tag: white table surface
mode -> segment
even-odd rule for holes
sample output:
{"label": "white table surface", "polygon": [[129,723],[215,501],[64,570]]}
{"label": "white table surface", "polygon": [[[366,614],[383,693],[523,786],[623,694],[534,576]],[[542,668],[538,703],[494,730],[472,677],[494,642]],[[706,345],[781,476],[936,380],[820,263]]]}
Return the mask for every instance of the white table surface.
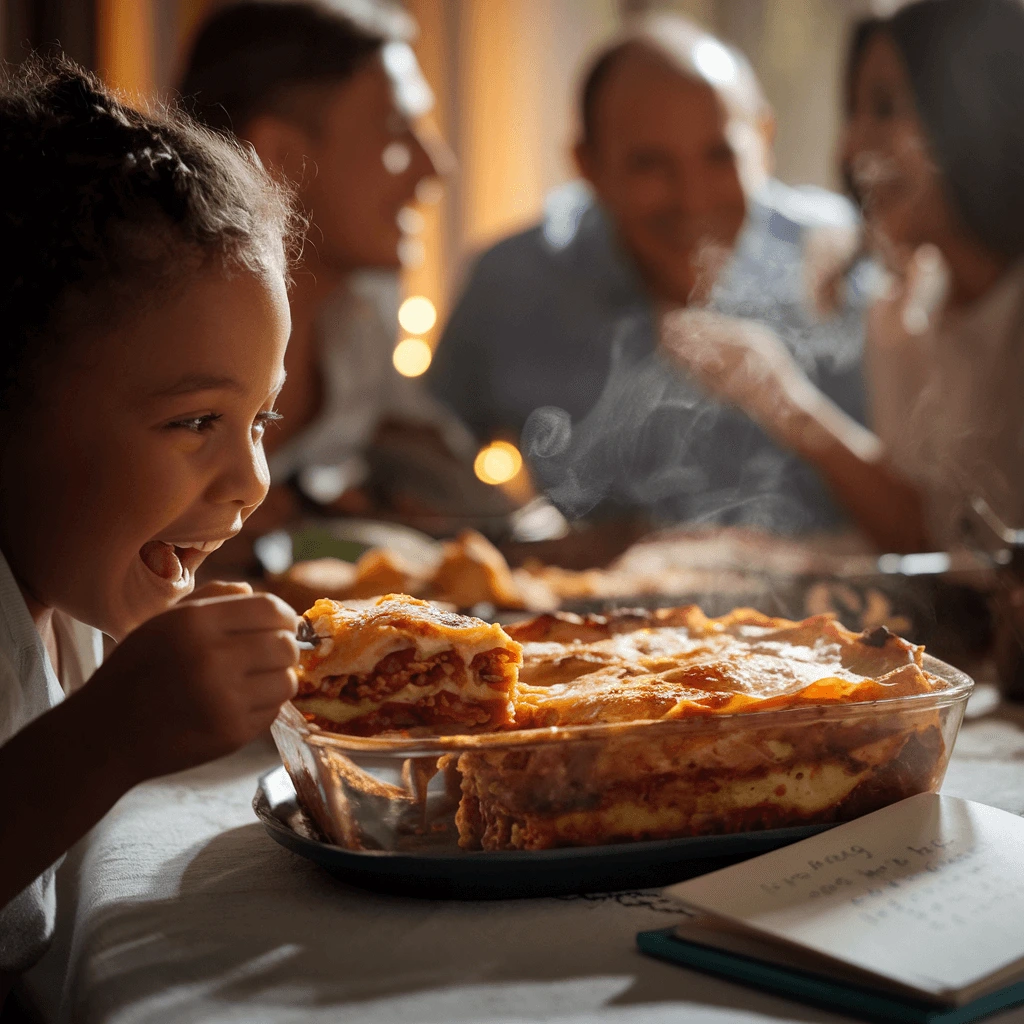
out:
{"label": "white table surface", "polygon": [[[637,930],[670,926],[679,915],[672,902],[654,890],[596,897],[495,902],[441,902],[374,895],[346,886],[270,839],[250,808],[258,775],[278,762],[268,739],[224,760],[137,788],[69,855],[60,876],[58,941],[33,975],[30,983],[47,1022],[165,1024],[172,1022],[447,1022],[480,1021],[648,1022],[821,1021],[845,1019],[644,957],[634,949]],[[974,697],[943,790],[1024,814],[1024,709],[999,707],[990,688],[982,688]],[[991,1020],[1024,1022],[1024,1007]]]}

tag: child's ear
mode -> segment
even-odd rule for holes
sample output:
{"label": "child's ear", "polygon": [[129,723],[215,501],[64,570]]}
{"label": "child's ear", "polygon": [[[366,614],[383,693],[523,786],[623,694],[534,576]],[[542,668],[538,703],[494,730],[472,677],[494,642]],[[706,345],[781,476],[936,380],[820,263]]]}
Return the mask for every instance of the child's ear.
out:
{"label": "child's ear", "polygon": [[261,115],[254,118],[246,127],[244,137],[251,143],[264,166],[283,175],[297,184],[301,184],[308,162],[310,143],[308,133],[299,125],[272,115]]}

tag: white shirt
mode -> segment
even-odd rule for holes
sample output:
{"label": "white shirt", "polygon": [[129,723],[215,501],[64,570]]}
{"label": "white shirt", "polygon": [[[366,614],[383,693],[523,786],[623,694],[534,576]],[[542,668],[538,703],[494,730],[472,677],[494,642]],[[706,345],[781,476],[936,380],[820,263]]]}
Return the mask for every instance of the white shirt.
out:
{"label": "white shirt", "polygon": [[402,377],[392,365],[397,319],[396,276],[366,272],[355,276],[331,298],[317,322],[324,387],[323,406],[319,416],[272,455],[269,462],[272,479],[278,484],[299,473],[302,488],[316,498],[316,486],[306,487],[305,475],[330,477],[336,494],[323,497],[328,500],[350,487],[359,485],[368,471],[362,457],[380,424],[389,419],[436,428],[454,454],[469,455],[473,450],[472,439],[457,417],[429,394],[420,379]]}
{"label": "white shirt", "polygon": [[866,359],[871,409],[871,426],[883,441],[895,466],[920,488],[925,498],[927,522],[934,541],[942,545],[955,545],[960,535],[960,520],[967,501],[982,496],[1009,527],[1024,528],[1024,262],[1010,269],[987,294],[967,309],[943,309],[942,267],[934,250],[926,259],[916,258],[906,285],[894,287],[869,310]]}
{"label": "white shirt", "polygon": [[[16,582],[4,557],[0,553],[0,744],[6,743],[14,734],[63,700],[65,694]],[[0,974],[23,972],[43,955],[52,936],[56,909],[54,874],[59,862],[46,870],[27,888],[0,910]],[[102,635],[96,630],[77,622],[58,612],[53,616],[68,692],[80,685],[90,676],[102,659]]]}

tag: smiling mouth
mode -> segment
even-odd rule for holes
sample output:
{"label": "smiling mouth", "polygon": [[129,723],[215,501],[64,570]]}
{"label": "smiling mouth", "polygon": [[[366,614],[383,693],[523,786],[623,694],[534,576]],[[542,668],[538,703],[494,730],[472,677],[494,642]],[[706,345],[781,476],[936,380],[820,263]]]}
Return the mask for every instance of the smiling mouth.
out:
{"label": "smiling mouth", "polygon": [[141,560],[154,575],[178,587],[182,587],[192,582],[196,570],[208,554],[218,548],[224,543],[224,539],[212,541],[172,543],[159,540],[150,541],[143,545],[139,552]]}

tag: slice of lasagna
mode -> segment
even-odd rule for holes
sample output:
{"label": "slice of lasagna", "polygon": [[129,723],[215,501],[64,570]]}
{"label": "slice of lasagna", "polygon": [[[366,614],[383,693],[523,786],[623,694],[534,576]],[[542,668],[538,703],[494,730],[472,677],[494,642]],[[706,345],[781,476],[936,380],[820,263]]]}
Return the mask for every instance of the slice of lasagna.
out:
{"label": "slice of lasagna", "polygon": [[425,601],[392,593],[365,607],[352,607],[322,598],[305,613],[305,638],[313,641],[313,648],[302,653],[295,707],[311,722],[332,731],[358,735],[423,728],[432,733],[467,732],[502,728],[512,721],[514,692],[523,649],[498,626],[441,609]]}
{"label": "slice of lasagna", "polygon": [[[923,694],[946,684],[922,669],[922,650],[884,630],[854,634],[826,615],[792,623],[743,609],[713,620],[694,607],[602,617],[545,616],[509,629],[525,646],[516,704],[517,729],[622,725],[597,737],[540,743],[512,751],[468,752],[461,755],[462,799],[457,818],[462,846],[471,850],[536,849],[717,833],[846,820],[934,786],[945,749],[941,715],[936,710],[895,709],[885,716],[869,709],[829,715],[829,707]],[[760,711],[781,712],[804,709],[800,717],[751,715]],[[686,730],[671,727],[679,719],[698,719]],[[628,723],[648,721],[652,727],[638,731]]]}

